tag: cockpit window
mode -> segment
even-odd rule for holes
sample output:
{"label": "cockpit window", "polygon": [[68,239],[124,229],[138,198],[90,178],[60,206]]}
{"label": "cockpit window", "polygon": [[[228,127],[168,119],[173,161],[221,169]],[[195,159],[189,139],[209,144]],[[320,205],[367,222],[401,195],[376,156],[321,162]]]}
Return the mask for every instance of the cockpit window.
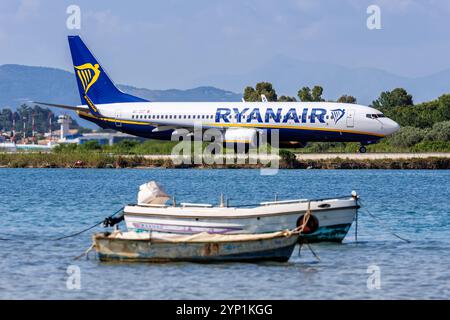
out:
{"label": "cockpit window", "polygon": [[385,117],[385,115],[381,113],[377,114],[366,114],[366,117],[369,118],[374,119],[381,118]]}

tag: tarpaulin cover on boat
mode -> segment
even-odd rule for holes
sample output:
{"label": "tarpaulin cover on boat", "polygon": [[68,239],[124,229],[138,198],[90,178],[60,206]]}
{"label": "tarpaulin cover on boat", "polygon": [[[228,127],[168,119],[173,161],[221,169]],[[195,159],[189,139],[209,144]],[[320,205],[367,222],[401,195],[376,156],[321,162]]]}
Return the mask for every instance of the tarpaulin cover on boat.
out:
{"label": "tarpaulin cover on boat", "polygon": [[150,240],[170,242],[223,242],[246,241],[251,241],[275,238],[284,236],[285,238],[290,236],[295,233],[287,230],[277,232],[258,234],[240,234],[236,235],[218,234],[211,234],[206,232],[190,235],[179,235],[166,237],[162,237],[158,236],[158,238],[152,239],[150,233],[146,232],[136,232],[132,231],[128,232],[115,232],[108,236],[111,238],[129,240]]}
{"label": "tarpaulin cover on boat", "polygon": [[143,184],[139,187],[138,200],[138,204],[165,204],[170,197],[165,191],[158,183],[154,181],[150,181],[150,182]]}

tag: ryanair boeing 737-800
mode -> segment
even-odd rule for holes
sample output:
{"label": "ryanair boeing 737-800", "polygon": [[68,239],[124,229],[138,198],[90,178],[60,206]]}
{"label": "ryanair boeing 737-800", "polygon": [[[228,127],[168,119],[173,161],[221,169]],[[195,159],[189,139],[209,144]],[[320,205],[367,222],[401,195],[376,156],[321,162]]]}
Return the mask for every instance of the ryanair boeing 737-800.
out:
{"label": "ryanair boeing 737-800", "polygon": [[259,131],[279,130],[279,145],[283,147],[303,147],[310,141],[347,142],[360,142],[360,152],[365,152],[365,145],[375,143],[398,130],[399,126],[396,122],[384,116],[382,112],[370,107],[353,104],[326,102],[153,102],[121,92],[108,76],[105,71],[83,42],[79,36],[69,36],[68,38],[81,101],[80,106],[70,106],[45,103],[41,104],[75,110],[80,117],[93,122],[103,128],[107,128],[146,138],[169,140],[182,129],[193,131],[195,125],[201,125],[202,129],[216,128],[223,132],[223,142],[248,145],[253,144]]}

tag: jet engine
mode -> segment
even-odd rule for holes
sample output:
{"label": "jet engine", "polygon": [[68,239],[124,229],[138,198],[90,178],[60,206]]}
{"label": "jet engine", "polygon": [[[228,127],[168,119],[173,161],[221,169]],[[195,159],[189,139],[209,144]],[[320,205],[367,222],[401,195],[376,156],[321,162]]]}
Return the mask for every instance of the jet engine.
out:
{"label": "jet engine", "polygon": [[248,151],[249,148],[256,148],[258,145],[258,133],[256,129],[238,128],[231,128],[226,130],[224,136],[224,145],[227,147],[233,146],[235,150],[243,150]]}
{"label": "jet engine", "polygon": [[288,149],[293,148],[303,148],[307,146],[307,142],[297,141],[284,141],[279,143],[279,147],[282,148]]}

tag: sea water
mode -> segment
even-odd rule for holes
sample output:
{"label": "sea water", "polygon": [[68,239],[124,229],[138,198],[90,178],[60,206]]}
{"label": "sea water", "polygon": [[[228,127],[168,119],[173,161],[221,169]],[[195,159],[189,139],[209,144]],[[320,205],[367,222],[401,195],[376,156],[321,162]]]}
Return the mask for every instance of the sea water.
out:
{"label": "sea water", "polygon": [[[5,299],[290,299],[450,299],[450,219],[449,191],[450,171],[366,170],[280,170],[277,175],[267,176],[261,175],[259,170],[144,169],[0,169],[0,289],[0,298]],[[360,194],[363,205],[377,220],[361,208],[358,220],[358,242],[355,241],[355,224],[342,244],[322,243],[311,245],[319,260],[305,247],[299,252],[297,247],[288,263],[233,263],[211,264],[179,263],[154,264],[100,263],[92,252],[88,258],[73,260],[90,246],[92,233],[103,230],[100,226],[75,237],[57,241],[51,239],[77,232],[97,223],[126,204],[135,202],[139,185],[155,179],[179,202],[196,202],[218,204],[222,191],[231,205],[273,200],[276,193],[279,200],[299,198],[318,198],[348,195],[354,189]],[[396,238],[392,233],[408,239],[409,243]]]}

